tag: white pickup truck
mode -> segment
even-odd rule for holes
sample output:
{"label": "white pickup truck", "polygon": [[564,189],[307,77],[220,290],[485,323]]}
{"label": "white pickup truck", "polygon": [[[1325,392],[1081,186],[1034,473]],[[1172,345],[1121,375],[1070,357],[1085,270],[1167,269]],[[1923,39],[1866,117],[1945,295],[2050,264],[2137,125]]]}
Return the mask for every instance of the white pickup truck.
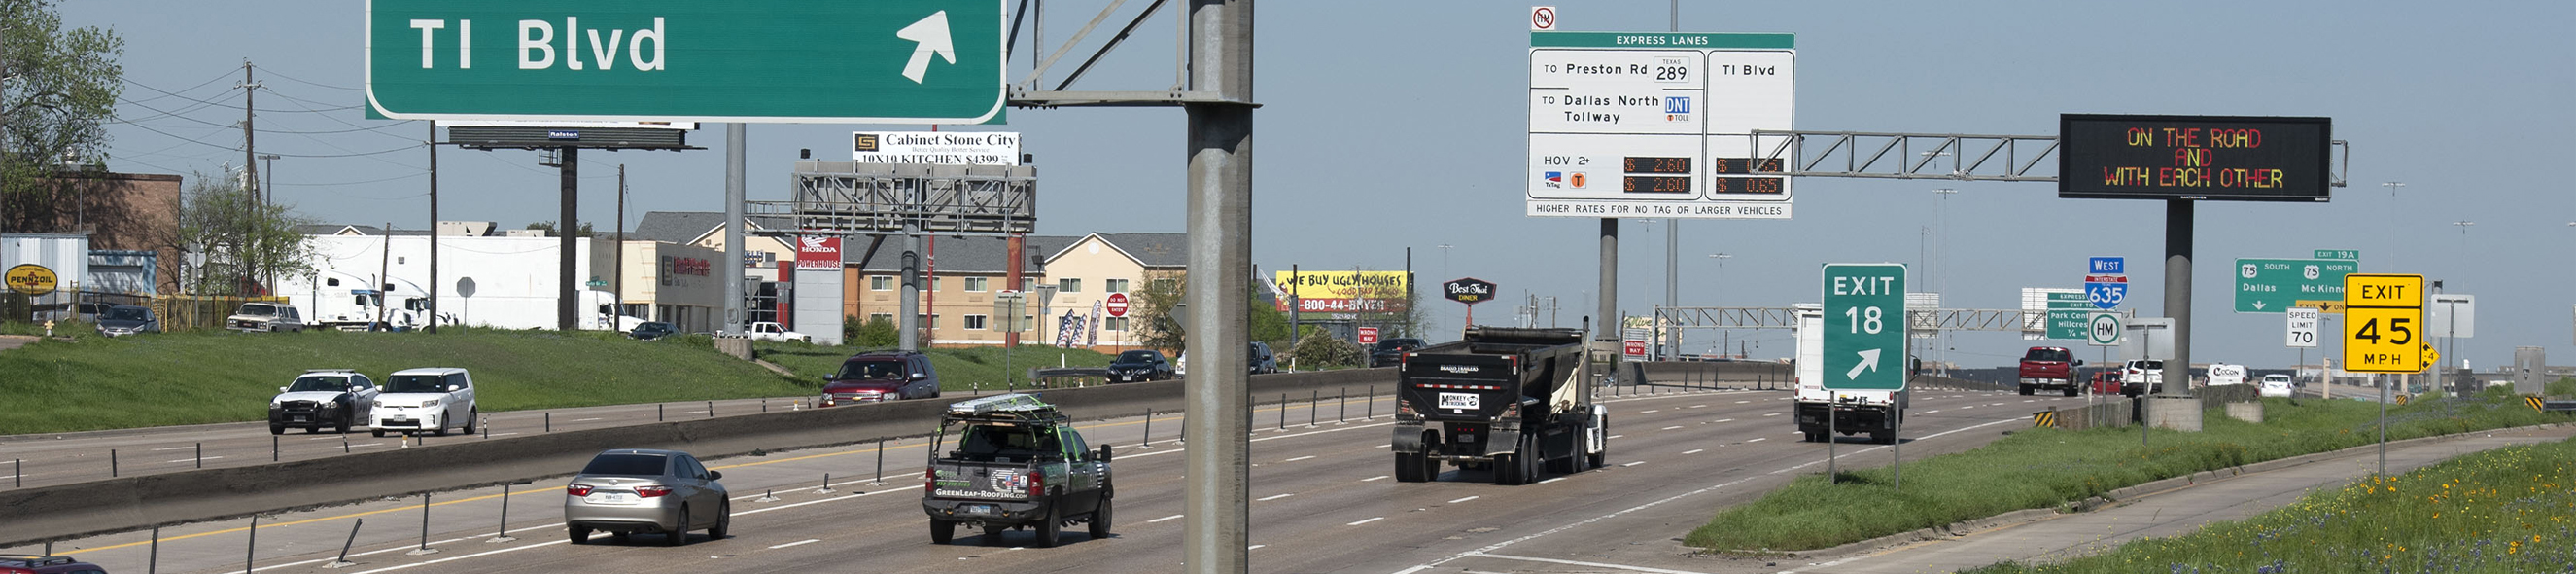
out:
{"label": "white pickup truck", "polygon": [[748,337],[753,340],[766,341],[795,341],[811,343],[813,338],[809,335],[788,330],[777,322],[753,322],[748,328]]}

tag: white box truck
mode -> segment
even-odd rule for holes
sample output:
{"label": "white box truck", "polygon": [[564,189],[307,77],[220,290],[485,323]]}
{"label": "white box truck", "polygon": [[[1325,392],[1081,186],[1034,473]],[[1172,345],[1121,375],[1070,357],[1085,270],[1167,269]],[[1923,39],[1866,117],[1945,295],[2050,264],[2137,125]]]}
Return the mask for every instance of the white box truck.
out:
{"label": "white box truck", "polygon": [[1881,390],[1853,390],[1829,391],[1823,387],[1822,326],[1823,321],[1821,305],[1801,304],[1794,306],[1797,345],[1796,374],[1797,393],[1793,405],[1793,415],[1805,439],[1810,442],[1823,442],[1832,439],[1835,434],[1848,435],[1868,433],[1874,442],[1892,444],[1897,440],[1896,429],[1910,398],[1910,392]]}

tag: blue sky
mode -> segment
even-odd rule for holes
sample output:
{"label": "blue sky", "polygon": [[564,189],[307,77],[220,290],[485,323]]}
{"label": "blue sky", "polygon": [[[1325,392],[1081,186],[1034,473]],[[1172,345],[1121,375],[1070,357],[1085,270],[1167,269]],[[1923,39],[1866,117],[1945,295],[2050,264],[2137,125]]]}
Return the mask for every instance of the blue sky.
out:
{"label": "blue sky", "polygon": [[[2352,141],[2351,183],[2326,204],[2204,203],[2198,211],[2195,360],[2287,365],[2280,316],[2232,314],[2230,260],[2240,257],[2298,257],[2319,248],[2360,249],[2364,272],[2426,273],[2480,299],[2479,333],[2459,348],[2481,370],[2508,360],[2513,346],[2544,346],[2563,364],[2576,359],[2568,283],[2576,280],[2576,199],[2559,175],[2575,152],[2576,4],[2549,2],[2159,2],[1685,2],[1680,25],[1687,32],[1795,32],[1799,129],[2049,135],[2060,112],[2332,116],[2335,138]],[[1469,274],[1499,284],[1501,300],[1478,309],[1487,323],[1508,318],[1522,293],[1557,296],[1567,323],[1587,313],[1595,266],[1592,219],[1523,217],[1525,3],[1306,1],[1263,3],[1257,30],[1255,260],[1264,268],[1401,268],[1406,246],[1425,283]],[[2078,287],[2087,255],[2130,258],[2133,308],[2161,315],[2162,206],[2156,202],[2058,199],[2051,184],[1802,178],[1794,220],[1684,222],[1681,230],[1682,305],[1775,306],[1818,300],[1818,266],[1825,262],[1930,260],[1949,307],[2013,308],[2021,287]],[[366,154],[418,145],[421,124],[365,120],[355,108],[361,79],[363,3],[348,0],[239,3],[84,0],[60,7],[70,24],[113,27],[126,37],[127,122],[112,127],[114,170],[188,174],[239,161],[240,63],[249,58],[262,72],[260,151],[305,156]],[[1041,232],[1181,231],[1184,114],[1177,109],[1012,110],[1010,121],[1041,169]],[[278,159],[277,197],[320,221],[425,226],[425,152],[413,149],[382,154]],[[720,210],[723,154],[712,151],[585,153],[583,215],[606,228],[613,218],[614,165],[629,165],[630,221],[649,210]],[[515,226],[554,218],[555,175],[529,152],[441,152],[443,216]],[[797,149],[841,158],[850,131],[901,126],[752,125],[751,197],[783,198]],[[1149,23],[1075,88],[1161,90],[1171,85],[1172,23],[1167,12]],[[1640,314],[1663,299],[1663,224],[1624,223],[1622,306]],[[1564,30],[1665,31],[1666,2],[1557,2]],[[2028,344],[2011,335],[1960,335],[1949,356],[1971,366],[2003,364]],[[1060,42],[1106,2],[1056,2],[1048,17],[1049,42]],[[1785,332],[1741,333],[1763,358],[1790,354]],[[1435,301],[1443,329],[1456,328],[1458,305]],[[692,134],[698,145],[721,146],[720,130]],[[1692,333],[1692,349],[1719,335]],[[1931,189],[1957,188],[1945,205]]]}

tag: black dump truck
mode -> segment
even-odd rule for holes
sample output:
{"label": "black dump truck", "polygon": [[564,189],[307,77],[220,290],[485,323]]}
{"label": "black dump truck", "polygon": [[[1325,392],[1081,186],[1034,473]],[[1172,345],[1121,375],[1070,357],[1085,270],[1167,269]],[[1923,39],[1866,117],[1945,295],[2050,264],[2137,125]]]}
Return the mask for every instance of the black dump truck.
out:
{"label": "black dump truck", "polygon": [[948,544],[959,526],[980,527],[987,543],[999,543],[1004,532],[1017,527],[1035,530],[1037,547],[1056,546],[1063,525],[1086,522],[1091,539],[1103,539],[1110,535],[1113,488],[1110,467],[1110,447],[1103,445],[1092,451],[1064,414],[1035,395],[1014,393],[954,403],[943,416],[925,475],[923,507],[929,516],[932,542]]}
{"label": "black dump truck", "polygon": [[1515,485],[1533,482],[1544,472],[1571,473],[1601,466],[1605,458],[1607,410],[1594,402],[1587,379],[1582,330],[1470,326],[1462,340],[1406,352],[1400,365],[1397,419],[1392,442],[1396,479],[1407,483],[1435,480],[1444,461],[1468,470],[1489,470],[1495,484]]}

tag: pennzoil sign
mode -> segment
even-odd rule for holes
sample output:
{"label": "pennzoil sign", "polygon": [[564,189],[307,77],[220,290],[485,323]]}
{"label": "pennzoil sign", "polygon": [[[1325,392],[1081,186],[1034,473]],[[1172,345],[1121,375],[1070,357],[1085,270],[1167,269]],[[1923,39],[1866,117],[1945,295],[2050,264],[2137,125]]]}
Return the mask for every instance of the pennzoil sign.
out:
{"label": "pennzoil sign", "polygon": [[11,291],[31,296],[39,296],[49,294],[56,290],[58,282],[58,275],[48,268],[35,264],[20,264],[9,269],[5,275],[7,285]]}

